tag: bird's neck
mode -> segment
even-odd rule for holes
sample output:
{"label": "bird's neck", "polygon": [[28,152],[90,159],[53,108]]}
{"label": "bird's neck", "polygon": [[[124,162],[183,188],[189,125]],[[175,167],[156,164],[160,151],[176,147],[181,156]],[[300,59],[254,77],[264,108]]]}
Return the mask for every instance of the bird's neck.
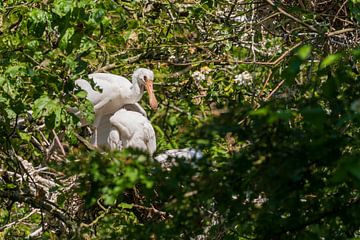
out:
{"label": "bird's neck", "polygon": [[140,100],[144,92],[144,88],[143,86],[139,86],[138,82],[137,81],[133,81],[133,83],[131,87],[131,95],[137,98],[136,101],[136,102]]}

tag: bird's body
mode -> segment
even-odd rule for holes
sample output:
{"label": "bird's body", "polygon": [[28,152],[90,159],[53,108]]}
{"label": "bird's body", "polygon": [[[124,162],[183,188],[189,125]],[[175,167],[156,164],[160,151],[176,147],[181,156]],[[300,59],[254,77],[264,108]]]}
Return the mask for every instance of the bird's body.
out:
{"label": "bird's body", "polygon": [[113,150],[117,149],[121,150],[124,148],[131,148],[140,150],[147,152],[151,155],[156,151],[156,141],[155,132],[150,122],[144,115],[139,112],[131,111],[125,109],[121,109],[112,115],[105,115],[100,123],[97,136],[94,135],[92,139],[92,143],[97,142],[97,144],[103,148],[107,148]]}
{"label": "bird's body", "polygon": [[154,159],[161,164],[162,167],[168,170],[170,170],[172,167],[177,165],[178,158],[179,159],[181,159],[188,163],[193,163],[197,161],[190,161],[193,160],[199,160],[203,157],[203,153],[199,150],[197,150],[193,148],[185,148],[183,149],[175,149],[167,150],[163,153],[156,156]]}
{"label": "bird's body", "polygon": [[112,131],[118,130],[121,140],[121,142],[124,148],[132,148],[140,150],[147,152],[151,155],[156,151],[156,141],[155,132],[149,120],[140,113],[132,111],[128,111],[124,109],[121,109],[115,113],[109,120],[112,126]]}
{"label": "bird's body", "polygon": [[96,91],[87,80],[81,79],[76,80],[75,84],[83,90],[87,92],[87,99],[93,103],[95,113],[94,130],[95,140],[94,145],[97,146],[97,130],[101,124],[102,118],[117,111],[127,104],[135,104],[135,107],[140,108],[146,115],[145,111],[136,103],[142,98],[145,87],[149,94],[150,105],[153,109],[157,109],[157,101],[153,92],[153,87],[152,83],[154,76],[152,71],[148,69],[140,68],[134,72],[132,79],[132,83],[124,77],[108,73],[94,73],[89,75],[89,78],[93,80],[95,84],[101,91]]}
{"label": "bird's body", "polygon": [[163,153],[155,157],[155,160],[161,163],[167,161],[168,159],[181,158],[188,160],[195,159],[201,159],[203,156],[202,152],[199,150],[198,150],[191,148],[186,148],[182,149],[173,149],[167,150]]}
{"label": "bird's body", "polygon": [[[92,134],[91,137],[91,143],[95,145],[95,144],[102,149],[116,149],[121,150],[122,148],[120,137],[117,137],[118,141],[114,140],[111,147],[108,142],[108,138],[110,134],[113,135],[117,133],[111,133],[112,127],[112,126],[109,120],[112,115],[113,114],[108,114],[103,116],[102,117],[97,128],[97,134]],[[115,139],[116,139],[116,136],[111,136]]]}

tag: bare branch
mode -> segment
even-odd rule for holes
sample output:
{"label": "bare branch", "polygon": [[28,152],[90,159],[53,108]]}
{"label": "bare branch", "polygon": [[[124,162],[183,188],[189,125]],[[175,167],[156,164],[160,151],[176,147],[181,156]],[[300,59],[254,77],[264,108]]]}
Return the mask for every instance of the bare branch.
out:
{"label": "bare branch", "polygon": [[306,27],[312,31],[317,32],[319,31],[314,27],[305,23],[305,22],[292,15],[288,13],[283,9],[275,4],[272,0],[266,0],[266,2],[267,2],[272,6],[276,8],[280,13],[292,19],[302,25]]}
{"label": "bare branch", "polygon": [[22,218],[10,223],[0,227],[0,231],[4,231],[6,229],[18,224],[23,222],[25,220],[32,216],[34,214],[39,212],[39,210],[37,209],[33,209],[31,212]]}

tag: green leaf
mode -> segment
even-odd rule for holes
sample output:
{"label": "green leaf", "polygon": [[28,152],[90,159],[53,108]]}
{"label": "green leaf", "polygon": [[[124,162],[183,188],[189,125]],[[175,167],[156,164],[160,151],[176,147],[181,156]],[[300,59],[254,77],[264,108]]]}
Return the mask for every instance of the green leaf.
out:
{"label": "green leaf", "polygon": [[130,182],[134,182],[138,179],[139,175],[139,173],[137,169],[135,168],[127,167],[126,169],[125,176],[127,176],[129,178]]}
{"label": "green leaf", "polygon": [[268,108],[264,107],[265,108],[260,108],[256,110],[251,111],[249,114],[249,115],[254,116],[264,116],[269,114],[270,110]]}
{"label": "green leaf", "polygon": [[5,109],[5,110],[9,119],[15,119],[16,118],[16,114],[14,110],[8,107]]}
{"label": "green leaf", "polygon": [[5,74],[6,74],[11,77],[22,76],[24,76],[26,73],[26,67],[23,65],[13,65],[15,66],[10,66],[6,69]]}
{"label": "green leaf", "polygon": [[298,55],[300,59],[305,60],[310,56],[312,48],[310,45],[306,45],[302,46],[297,52],[297,56]]}
{"label": "green leaf", "polygon": [[48,20],[48,16],[47,12],[44,11],[40,9],[32,9],[29,13],[29,17],[30,17],[33,23],[43,23],[47,21]]}
{"label": "green leaf", "polygon": [[136,20],[129,20],[127,23],[128,27],[126,28],[131,29],[135,29],[139,26],[139,22]]}
{"label": "green leaf", "polygon": [[87,92],[85,91],[80,91],[76,93],[76,96],[79,98],[86,98],[87,94]]}
{"label": "green leaf", "polygon": [[63,51],[67,48],[70,43],[71,45],[71,38],[73,35],[75,31],[76,30],[72,27],[71,27],[67,29],[64,34],[61,38],[59,46]]}
{"label": "green leaf", "polygon": [[14,189],[18,186],[12,183],[8,183],[7,185],[6,183],[6,188],[9,189]]}
{"label": "green leaf", "polygon": [[132,209],[133,208],[133,204],[130,204],[123,202],[118,205],[118,206],[124,209]]}
{"label": "green leaf", "polygon": [[31,134],[30,136],[29,134],[24,132],[18,131],[18,133],[21,139],[27,142],[29,142],[31,138]]}
{"label": "green leaf", "polygon": [[34,118],[38,118],[43,115],[41,114],[42,112],[51,100],[48,96],[44,95],[43,95],[34,102],[33,111],[33,116]]}
{"label": "green leaf", "polygon": [[59,126],[61,122],[62,113],[62,109],[61,106],[57,100],[53,100],[48,97],[48,96],[44,95],[38,99],[34,102],[33,110],[33,114],[34,118],[39,118],[43,116],[47,118],[45,118],[46,125],[50,127],[50,128],[54,128]]}
{"label": "green leaf", "polygon": [[5,77],[1,76],[0,77],[0,86],[2,86],[6,80]]}
{"label": "green leaf", "polygon": [[2,96],[0,96],[0,103],[5,103],[9,100],[8,99]]}
{"label": "green leaf", "polygon": [[333,64],[334,64],[341,59],[341,54],[331,54],[333,55],[328,55],[321,63],[320,65],[320,69],[323,69]]}
{"label": "green leaf", "polygon": [[68,0],[55,0],[53,4],[54,5],[53,12],[62,17],[66,15],[72,11],[74,7],[74,4],[76,4],[76,1]]}
{"label": "green leaf", "polygon": [[304,109],[301,112],[303,116],[305,121],[311,124],[318,129],[321,130],[323,129],[324,125],[323,125],[326,119],[326,114],[324,110],[320,107],[308,107]]}

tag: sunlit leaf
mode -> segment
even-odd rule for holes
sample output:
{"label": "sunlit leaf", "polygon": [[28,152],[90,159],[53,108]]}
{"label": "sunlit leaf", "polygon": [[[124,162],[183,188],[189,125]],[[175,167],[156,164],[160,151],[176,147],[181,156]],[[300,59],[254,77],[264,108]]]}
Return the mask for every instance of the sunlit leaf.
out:
{"label": "sunlit leaf", "polygon": [[322,69],[327,67],[335,63],[340,60],[341,56],[340,54],[331,54],[333,55],[329,55],[324,59],[323,59],[320,65],[321,70]]}
{"label": "sunlit leaf", "polygon": [[304,45],[306,46],[302,46],[297,52],[297,55],[301,58],[299,59],[305,60],[310,56],[312,48],[310,45]]}

